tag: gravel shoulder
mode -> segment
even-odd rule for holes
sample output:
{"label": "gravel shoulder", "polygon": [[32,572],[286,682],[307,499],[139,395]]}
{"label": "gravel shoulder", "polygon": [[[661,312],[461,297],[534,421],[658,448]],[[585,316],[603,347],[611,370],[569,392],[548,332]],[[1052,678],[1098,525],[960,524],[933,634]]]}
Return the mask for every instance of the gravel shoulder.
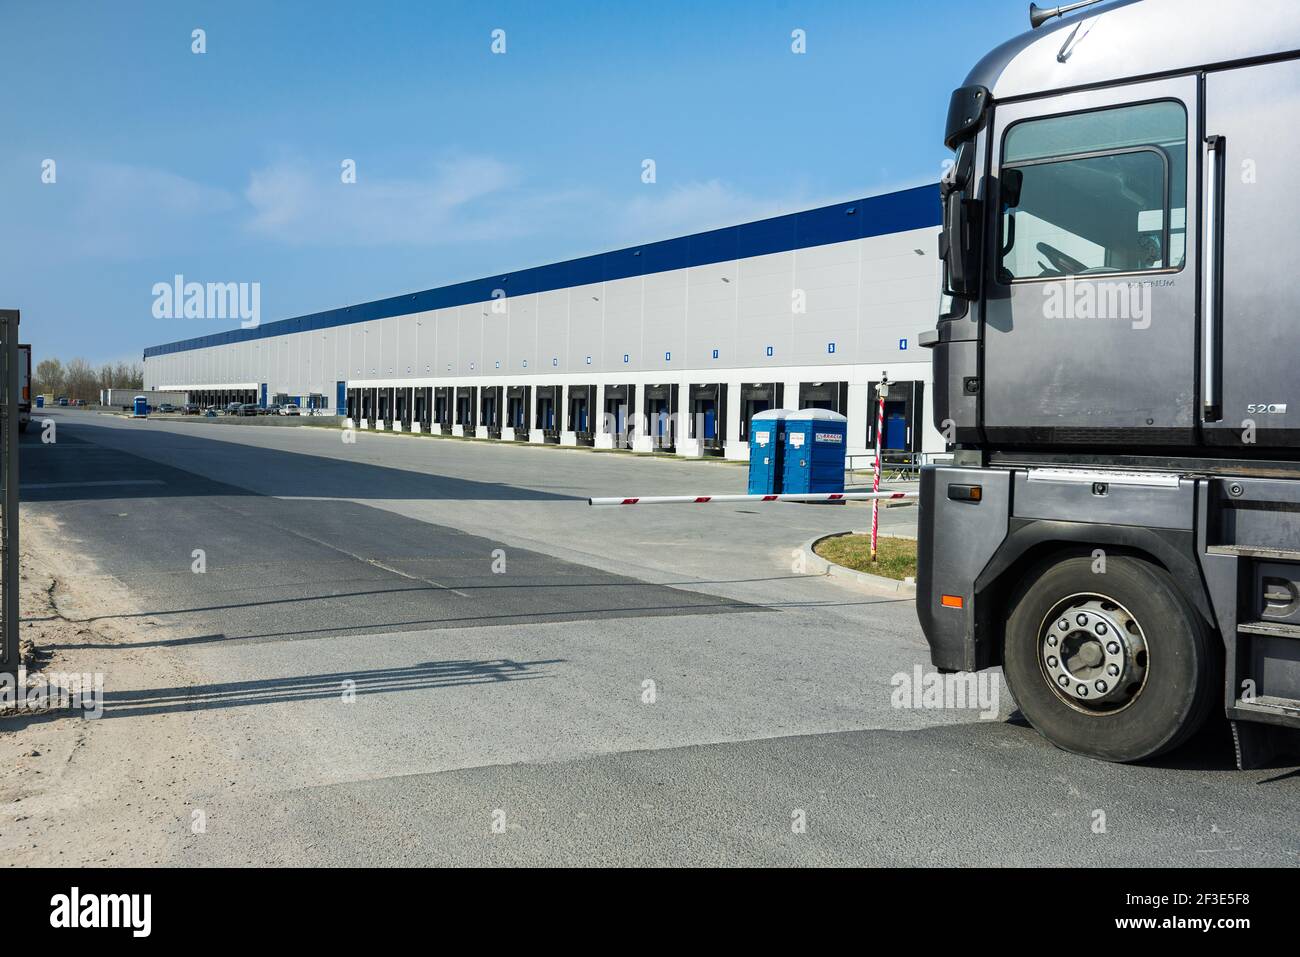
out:
{"label": "gravel shoulder", "polygon": [[[0,717],[0,851],[9,865],[165,864],[178,859],[195,836],[193,811],[233,784],[231,743],[209,740],[200,712],[182,710],[121,720],[96,719],[87,701],[80,709],[6,709]],[[114,696],[137,689],[190,686],[196,680],[175,654],[156,645],[169,629],[132,606],[127,590],[110,575],[103,574],[51,518],[29,515],[24,508],[21,535],[20,626],[32,685],[52,681],[67,687],[67,675],[101,674],[109,710]]]}

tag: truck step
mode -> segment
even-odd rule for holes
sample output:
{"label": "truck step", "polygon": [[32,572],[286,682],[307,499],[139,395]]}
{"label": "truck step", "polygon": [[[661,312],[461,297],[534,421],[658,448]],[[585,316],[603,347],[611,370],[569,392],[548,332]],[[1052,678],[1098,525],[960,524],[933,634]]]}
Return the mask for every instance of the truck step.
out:
{"label": "truck step", "polygon": [[1253,621],[1238,623],[1238,631],[1242,633],[1300,640],[1300,624],[1286,622]]}
{"label": "truck step", "polygon": [[1237,699],[1231,709],[1241,715],[1256,715],[1264,719],[1272,718],[1275,722],[1290,726],[1300,726],[1300,700],[1273,696],[1260,696],[1249,700]]}
{"label": "truck step", "polygon": [[1207,554],[1244,558],[1252,558],[1286,562],[1300,562],[1300,550],[1268,548],[1262,547],[1235,545],[1217,545],[1206,547]]}

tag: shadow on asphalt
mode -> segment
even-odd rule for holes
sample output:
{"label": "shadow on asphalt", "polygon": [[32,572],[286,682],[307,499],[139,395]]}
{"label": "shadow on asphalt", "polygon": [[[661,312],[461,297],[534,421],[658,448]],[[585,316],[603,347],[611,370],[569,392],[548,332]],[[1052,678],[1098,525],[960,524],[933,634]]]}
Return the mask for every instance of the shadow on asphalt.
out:
{"label": "shadow on asphalt", "polygon": [[104,718],[135,717],[168,713],[314,700],[343,699],[344,693],[353,692],[358,696],[423,691],[547,678],[546,666],[564,663],[565,659],[518,661],[511,659],[472,660],[459,659],[428,662],[410,666],[212,684],[104,693]]}
{"label": "shadow on asphalt", "polygon": [[[638,618],[743,612],[767,612],[775,609],[719,599],[711,603],[582,609],[580,617],[573,609],[495,614],[478,613],[456,617],[404,619],[352,625],[337,624],[319,628],[295,628],[291,630],[230,636],[220,634],[136,642],[53,644],[47,646],[50,650],[91,649],[114,650],[156,647],[180,647],[221,642],[232,644],[267,640],[356,635],[378,635],[415,630],[543,623],[550,621],[566,622],[634,617]],[[277,601],[157,611],[70,621],[81,623],[244,609]],[[295,606],[313,599],[290,599],[284,601]],[[403,589],[403,591],[435,591],[431,589]],[[329,600],[336,596],[320,596],[320,600]],[[379,590],[376,595],[389,593]]]}
{"label": "shadow on asphalt", "polygon": [[[48,502],[175,497],[246,496],[261,494],[162,464],[112,447],[112,437],[121,431],[79,420],[64,424],[54,444],[43,444],[39,430],[22,435],[20,445],[21,501]],[[225,448],[256,460],[259,476],[276,479],[265,494],[322,498],[352,498],[364,490],[364,498],[382,500],[518,501],[585,501],[587,496],[561,495],[505,483],[470,480],[375,465],[366,461],[356,445],[342,447],[356,451],[356,459],[341,459],[222,441],[218,437],[155,432],[165,437],[167,448],[192,456],[223,455]]]}

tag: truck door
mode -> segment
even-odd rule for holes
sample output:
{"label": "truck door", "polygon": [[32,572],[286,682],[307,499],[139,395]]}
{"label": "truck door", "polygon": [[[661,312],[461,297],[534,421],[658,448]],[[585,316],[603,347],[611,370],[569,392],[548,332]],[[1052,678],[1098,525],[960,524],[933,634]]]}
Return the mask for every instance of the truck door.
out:
{"label": "truck door", "polygon": [[1300,62],[1289,60],[1209,74],[1206,79],[1205,169],[1206,175],[1205,262],[1202,375],[1205,381],[1202,401],[1206,440],[1210,444],[1243,448],[1295,447],[1300,445],[1300,380],[1295,361],[1296,294],[1291,283],[1297,213],[1296,187],[1289,174],[1300,153],[1300,132],[1295,121],[1300,112]]}
{"label": "truck door", "polygon": [[983,365],[978,383],[986,438],[1006,446],[1037,444],[1122,447],[1128,452],[1152,445],[1192,445],[1197,432],[1197,244],[1189,249],[1187,225],[1196,223],[1197,150],[1198,82],[1191,76],[997,106],[991,152],[990,226],[986,257]]}

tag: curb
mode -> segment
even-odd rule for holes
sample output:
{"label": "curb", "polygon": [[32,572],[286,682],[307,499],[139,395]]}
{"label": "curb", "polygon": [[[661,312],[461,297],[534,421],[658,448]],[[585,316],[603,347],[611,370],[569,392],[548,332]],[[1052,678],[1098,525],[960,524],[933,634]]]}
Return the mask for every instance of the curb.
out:
{"label": "curb", "polygon": [[879,595],[900,598],[914,598],[916,594],[916,584],[857,571],[829,561],[816,554],[814,549],[817,544],[825,540],[855,533],[847,531],[820,536],[805,543],[802,547],[802,555],[808,574],[826,576],[848,585]]}

